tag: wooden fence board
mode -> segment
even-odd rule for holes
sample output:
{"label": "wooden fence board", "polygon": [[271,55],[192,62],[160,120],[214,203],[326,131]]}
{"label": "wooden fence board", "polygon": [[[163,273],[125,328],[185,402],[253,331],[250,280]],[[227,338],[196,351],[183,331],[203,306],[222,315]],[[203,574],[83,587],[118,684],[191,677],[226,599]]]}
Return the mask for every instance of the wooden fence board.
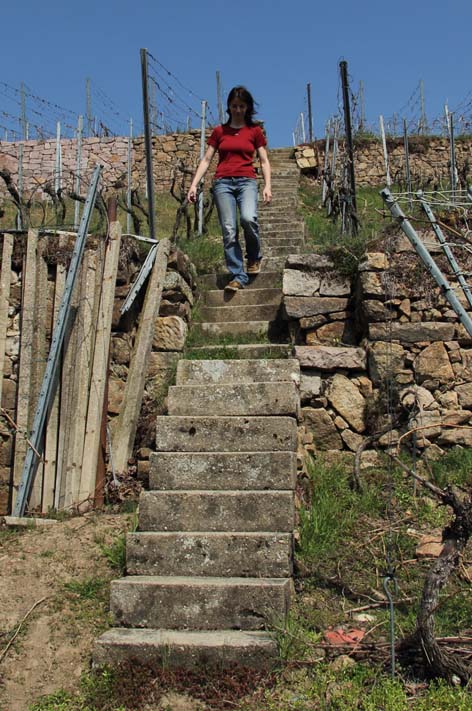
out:
{"label": "wooden fence board", "polygon": [[[87,418],[79,497],[82,502],[88,497],[95,498],[96,476],[98,453],[99,447],[103,405],[107,375],[113,310],[121,237],[121,228],[119,222],[113,222],[110,226],[109,238],[105,255],[105,264],[103,273],[101,297],[97,325]],[[85,503],[83,509],[88,508]]]}
{"label": "wooden fence board", "polygon": [[22,299],[22,308],[18,384],[16,422],[18,428],[15,439],[12,503],[14,507],[21,478],[27,447],[27,443],[30,401],[33,337],[34,332],[36,268],[38,234],[36,230],[29,230],[27,238],[27,247],[24,261]]}
{"label": "wooden fence board", "polygon": [[71,436],[67,471],[69,496],[66,496],[66,506],[80,503],[80,485],[85,433],[91,374],[94,334],[96,325],[93,321],[96,278],[96,255],[86,251],[84,256],[81,289],[81,297],[77,321],[78,337],[78,347],[75,367],[76,371],[77,383],[73,429]]}
{"label": "wooden fence board", "polygon": [[[43,256],[43,252],[46,237],[38,240],[36,268],[34,327],[30,400],[29,417],[29,429],[31,431],[47,360],[47,311],[48,289],[48,268]],[[30,494],[29,506],[32,510],[41,506],[44,471],[44,463],[40,461]]]}
{"label": "wooden fence board", "polygon": [[[58,443],[59,413],[60,391],[59,382],[49,416],[46,433],[45,450],[44,482],[42,508],[43,513],[47,513],[49,509],[54,507],[54,495],[56,484],[57,451]],[[56,269],[56,273],[52,327],[56,324],[58,311],[62,298],[65,284],[66,274],[66,270],[64,266],[58,263]]]}
{"label": "wooden fence board", "polygon": [[5,233],[3,237],[2,260],[0,278],[0,407],[2,399],[4,363],[6,348],[6,337],[8,325],[8,312],[10,300],[11,272],[11,260],[13,248],[13,235]]}
{"label": "wooden fence board", "polygon": [[122,406],[114,433],[112,449],[114,467],[119,472],[127,472],[128,460],[132,453],[137,426],[144,390],[146,372],[152,345],[156,318],[158,314],[171,244],[169,240],[163,240],[159,242],[155,261],[148,284],[143,308],[140,318],[138,331],[128,374]]}

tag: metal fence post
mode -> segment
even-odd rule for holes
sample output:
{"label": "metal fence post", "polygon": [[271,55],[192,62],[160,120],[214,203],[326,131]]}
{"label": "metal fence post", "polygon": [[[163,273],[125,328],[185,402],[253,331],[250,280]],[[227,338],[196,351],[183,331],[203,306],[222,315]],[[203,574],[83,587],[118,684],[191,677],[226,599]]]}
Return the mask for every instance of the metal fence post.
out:
{"label": "metal fence post", "polygon": [[217,94],[217,100],[219,120],[222,125],[225,120],[222,97],[221,76],[219,71],[216,72]]}
{"label": "metal fence post", "polygon": [[[131,210],[131,202],[132,162],[131,164],[132,156],[132,150],[133,128],[133,120],[134,119],[130,118],[129,123],[129,136],[128,140],[127,161],[127,207],[130,212]],[[131,231],[131,214],[129,211],[127,214],[127,229],[128,235]]]}
{"label": "metal fence post", "polygon": [[347,61],[340,61],[340,68],[342,84],[345,129],[348,161],[349,189],[349,198],[352,209],[351,208],[350,220],[352,231],[356,235],[358,230],[356,196],[355,179],[352,136],[351,117],[349,97],[349,88],[347,70]]}
{"label": "metal fence post", "polygon": [[326,125],[326,137],[325,144],[324,167],[323,179],[322,192],[322,204],[324,205],[326,199],[326,195],[328,186],[327,182],[327,178],[329,163],[330,138],[331,126],[331,118]]}
{"label": "metal fence post", "polygon": [[388,154],[387,149],[385,132],[383,115],[379,115],[380,130],[382,143],[384,160],[386,175],[386,183],[389,188],[391,185],[391,180],[389,168]]}
{"label": "metal fence post", "polygon": [[[83,125],[83,116],[79,114],[77,128],[77,147],[76,170],[74,190],[77,195],[80,195],[81,185],[81,159],[82,147]],[[80,210],[80,203],[77,199],[75,203],[74,224],[74,229],[77,229],[79,224]]]}
{"label": "metal fence post", "polygon": [[307,83],[307,93],[308,115],[308,123],[309,139],[310,143],[313,142],[313,117],[312,112],[311,89],[311,83]]}
{"label": "metal fence post", "polygon": [[60,122],[57,122],[56,127],[56,143],[55,166],[55,172],[54,181],[55,193],[57,194],[61,191],[62,177],[62,167],[61,144],[61,126]]}
{"label": "metal fence post", "polygon": [[456,162],[455,149],[454,126],[454,113],[449,113],[449,128],[450,150],[450,170],[451,184],[452,200],[455,201],[457,184],[457,177]]}
{"label": "metal fence post", "polygon": [[412,196],[411,198],[412,190],[409,157],[408,132],[407,127],[407,123],[405,119],[403,119],[403,140],[404,144],[405,166],[405,174],[407,191],[409,196],[409,203],[410,209],[412,206]]}
{"label": "metal fence post", "polygon": [[147,181],[146,179],[148,202],[148,213],[149,235],[152,239],[155,239],[154,199],[153,178],[153,166],[152,141],[150,128],[149,111],[148,80],[148,65],[147,50],[142,48],[140,51],[141,61],[142,85],[143,108],[145,139],[146,169]]}
{"label": "metal fence post", "polygon": [[[200,147],[200,160],[204,157],[205,149],[205,139],[206,117],[206,108],[207,104],[206,100],[203,100],[201,106],[201,124]],[[198,212],[198,234],[201,236],[203,232],[203,204],[204,200],[203,185],[203,180],[201,183],[201,189],[199,193]]]}
{"label": "metal fence post", "polygon": [[22,201],[23,197],[23,143],[20,143],[18,149],[18,193],[20,202],[20,206],[18,210],[17,217],[17,229],[23,229]]}

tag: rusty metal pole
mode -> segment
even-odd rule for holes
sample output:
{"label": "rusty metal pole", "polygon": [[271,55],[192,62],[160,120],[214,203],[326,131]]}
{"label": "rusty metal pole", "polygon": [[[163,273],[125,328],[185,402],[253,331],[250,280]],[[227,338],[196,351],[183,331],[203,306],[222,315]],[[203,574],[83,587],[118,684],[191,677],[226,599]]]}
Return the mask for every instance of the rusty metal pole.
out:
{"label": "rusty metal pole", "polygon": [[155,239],[154,199],[153,180],[153,167],[152,144],[149,110],[148,75],[148,61],[146,48],[140,50],[141,61],[142,83],[143,111],[145,139],[146,172],[147,178],[148,210],[149,237]]}
{"label": "rusty metal pole", "polygon": [[344,116],[346,144],[348,160],[348,170],[350,186],[349,187],[349,197],[351,205],[351,218],[352,232],[357,235],[358,227],[357,215],[356,194],[353,151],[352,128],[349,95],[349,88],[347,72],[347,61],[341,61],[339,66],[341,75],[343,96]]}

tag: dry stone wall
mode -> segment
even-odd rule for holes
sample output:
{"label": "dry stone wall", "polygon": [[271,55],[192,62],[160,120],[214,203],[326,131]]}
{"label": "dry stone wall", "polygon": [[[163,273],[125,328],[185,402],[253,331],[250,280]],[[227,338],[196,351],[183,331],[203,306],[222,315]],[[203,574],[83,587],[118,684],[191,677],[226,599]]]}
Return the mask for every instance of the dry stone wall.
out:
{"label": "dry stone wall", "polygon": [[[428,182],[434,188],[448,183],[450,174],[449,169],[450,148],[448,140],[441,137],[411,136],[409,140],[409,161],[412,180],[414,185],[423,185]],[[381,140],[357,140],[354,149],[354,166],[357,186],[377,186],[385,183],[385,165]],[[312,144],[298,146],[295,150],[295,155],[298,165],[302,171],[316,172],[319,176],[324,169],[325,141],[319,141]],[[394,183],[405,184],[405,159],[403,139],[387,139],[390,175]],[[465,185],[472,175],[471,156],[472,136],[457,139],[455,145],[457,166],[459,177]],[[344,153],[344,145],[342,141],[339,146],[339,156],[338,165],[342,165]]]}
{"label": "dry stone wall", "polygon": [[[396,447],[399,441],[411,448],[414,442],[418,450],[431,458],[441,456],[451,445],[472,446],[472,340],[436,284],[421,263],[406,238],[397,236],[380,251],[366,254],[356,273],[350,280],[336,275],[335,265],[327,256],[317,254],[288,257],[283,282],[285,314],[301,369],[302,426],[300,432],[300,447],[314,451],[323,450],[336,459],[353,460],[356,452],[366,438],[375,435],[381,447]],[[378,455],[367,449],[363,457],[366,465],[373,463]],[[460,296],[463,306],[468,306],[465,297]]]}
{"label": "dry stone wall", "polygon": [[[87,185],[96,163],[103,163],[103,184],[110,190],[125,189],[128,166],[128,137],[94,137],[83,139],[81,170],[83,186]],[[154,156],[154,177],[155,187],[158,192],[168,192],[175,168],[182,163],[193,172],[198,163],[200,151],[200,131],[194,130],[189,132],[154,136],[152,140]],[[414,182],[424,184],[426,180],[436,185],[449,180],[449,145],[445,138],[437,137],[417,137],[410,137],[410,168]],[[34,191],[41,196],[40,185],[53,181],[55,168],[56,141],[22,141],[23,151],[23,170],[24,190],[28,193]],[[381,142],[377,140],[357,141],[355,152],[355,171],[358,185],[378,186],[386,180]],[[324,164],[324,140],[301,146],[294,150],[299,168],[321,174]],[[131,139],[132,187],[144,191],[146,179],[144,145],[144,138],[141,136]],[[63,139],[61,143],[64,187],[72,190],[77,166],[77,139]],[[18,159],[20,142],[0,142],[0,169],[6,169],[11,173],[14,184],[18,185]],[[388,146],[392,179],[399,182],[404,180],[404,153],[402,139],[389,139]],[[468,137],[456,141],[456,154],[459,176],[465,181],[469,173],[472,139]],[[5,194],[5,185],[0,180],[0,196]],[[343,146],[341,142],[339,154],[342,160]]]}
{"label": "dry stone wall", "polygon": [[[83,138],[81,160],[82,192],[85,192],[94,168],[97,163],[103,164],[103,184],[110,190],[126,190],[128,165],[128,149],[129,139],[125,137]],[[154,172],[155,190],[168,193],[175,167],[182,161],[188,169],[194,170],[199,160],[200,148],[200,131],[192,131],[187,133],[154,136],[152,140],[154,156]],[[40,186],[54,180],[56,155],[56,140],[47,141],[27,141],[21,142],[23,149],[23,178],[24,190],[28,194],[34,191],[42,197]],[[131,140],[132,187],[144,191],[146,180],[144,138],[140,136]],[[71,190],[75,187],[75,177],[77,169],[77,139],[63,139],[61,143],[64,188]],[[14,184],[18,186],[18,162],[20,142],[0,142],[0,170],[7,169],[12,176]],[[5,194],[5,184],[0,180],[0,196]]]}

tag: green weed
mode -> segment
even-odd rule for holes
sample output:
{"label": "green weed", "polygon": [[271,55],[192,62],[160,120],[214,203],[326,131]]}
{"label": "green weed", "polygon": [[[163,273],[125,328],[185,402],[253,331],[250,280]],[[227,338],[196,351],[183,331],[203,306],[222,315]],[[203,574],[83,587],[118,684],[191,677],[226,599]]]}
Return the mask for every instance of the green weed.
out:
{"label": "green weed", "polygon": [[123,576],[126,572],[126,533],[122,533],[109,545],[100,545],[101,551],[107,560],[111,568]]}
{"label": "green weed", "polygon": [[28,711],[126,711],[125,707],[118,702],[115,690],[116,678],[113,672],[105,668],[100,670],[95,670],[82,675],[80,685],[80,691],[76,694],[61,690],[42,697],[29,706]]}
{"label": "green weed", "polygon": [[82,600],[93,600],[102,597],[102,594],[107,581],[99,578],[92,578],[94,577],[78,581],[74,580],[64,584],[65,589]]}
{"label": "green weed", "polygon": [[433,482],[439,487],[444,488],[448,485],[469,486],[472,484],[472,448],[465,448],[455,447],[443,456],[440,460],[433,462],[431,466]]}

